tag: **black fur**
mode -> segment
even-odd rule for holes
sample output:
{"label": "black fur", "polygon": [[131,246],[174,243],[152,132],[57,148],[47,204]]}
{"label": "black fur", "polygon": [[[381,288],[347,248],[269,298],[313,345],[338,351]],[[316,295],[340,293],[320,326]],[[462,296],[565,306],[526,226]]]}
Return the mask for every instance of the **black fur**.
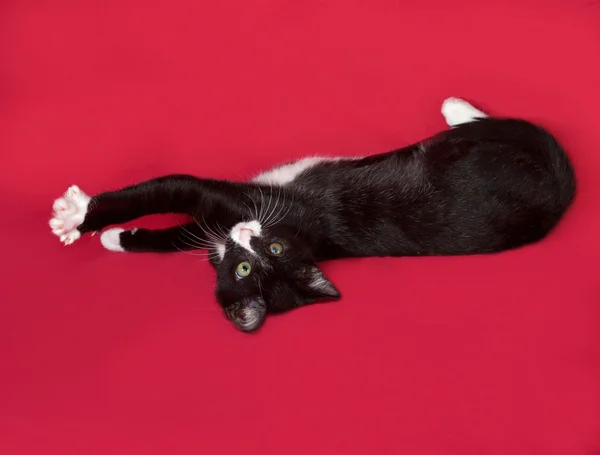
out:
{"label": "black fur", "polygon": [[[160,230],[141,229],[120,233],[121,246],[127,251],[165,252],[208,247],[218,275],[216,296],[228,316],[240,330],[249,331],[259,328],[268,312],[283,311],[313,302],[336,299],[341,296],[316,265],[319,261],[349,257],[455,255],[494,253],[518,247],[544,238],[558,222],[572,201],[575,193],[575,175],[564,150],[547,131],[526,121],[513,119],[484,118],[443,132],[422,142],[394,151],[359,159],[322,162],[307,170],[283,187],[203,179],[182,175],[167,176],[93,197],[80,232],[98,231],[109,225],[124,222],[148,214],[175,212],[190,214],[195,220],[184,226]],[[213,244],[239,222],[255,219],[260,212],[265,217],[262,236],[252,238],[251,245],[257,253],[254,257],[228,239],[224,259],[219,258]],[[235,276],[236,266],[244,261],[251,261],[252,273],[241,280]],[[275,240],[284,246],[284,253],[276,257],[268,253],[269,245]]]}

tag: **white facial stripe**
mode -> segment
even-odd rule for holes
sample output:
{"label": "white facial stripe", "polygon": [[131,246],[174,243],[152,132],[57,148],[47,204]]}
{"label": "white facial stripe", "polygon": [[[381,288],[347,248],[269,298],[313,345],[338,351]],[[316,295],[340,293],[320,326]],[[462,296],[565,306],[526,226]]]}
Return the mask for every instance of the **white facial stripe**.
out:
{"label": "white facial stripe", "polygon": [[261,236],[262,227],[260,223],[256,220],[248,222],[242,222],[237,224],[231,229],[230,234],[231,239],[237,244],[241,246],[249,252],[255,254],[250,244],[251,238],[255,236]]}

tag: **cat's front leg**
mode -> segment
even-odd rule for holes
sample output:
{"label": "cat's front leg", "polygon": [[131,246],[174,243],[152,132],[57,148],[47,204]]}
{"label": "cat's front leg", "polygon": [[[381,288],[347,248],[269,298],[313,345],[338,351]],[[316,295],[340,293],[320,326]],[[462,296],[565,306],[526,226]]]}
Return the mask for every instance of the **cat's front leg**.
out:
{"label": "cat's front leg", "polygon": [[127,222],[143,216],[155,214],[176,213],[188,214],[193,212],[199,199],[201,185],[200,180],[195,177],[186,175],[172,175],[149,180],[119,190],[104,192],[91,197],[84,192],[76,185],[70,186],[62,196],[53,203],[53,215],[49,223],[53,233],[66,245],[72,244],[83,234],[87,232],[98,232],[108,226]]}
{"label": "cat's front leg", "polygon": [[[267,217],[273,217],[279,214],[276,210],[279,193],[276,200],[271,193],[264,192],[254,185],[244,184],[208,179],[200,179],[191,175],[176,174],[152,179],[114,191],[104,192],[91,197],[86,194],[78,187],[73,185],[53,204],[53,215],[49,223],[53,233],[66,245],[72,244],[85,232],[99,232],[108,226],[121,224],[148,215],[174,213],[183,214],[208,220],[207,229],[217,229],[240,222],[251,202],[258,217],[260,211],[256,202],[259,193],[262,201],[265,194],[268,198],[268,207],[264,210]],[[170,231],[166,231],[162,234],[152,234],[152,239],[141,236],[144,231],[140,231],[135,239],[144,240],[141,244],[131,245],[131,250],[148,251],[155,247],[161,250],[166,250],[163,244]],[[248,195],[254,192],[254,198]],[[123,234],[124,240],[128,236]],[[204,232],[201,237],[206,237]]]}
{"label": "cat's front leg", "polygon": [[78,228],[84,221],[90,204],[91,198],[77,186],[74,185],[69,187],[62,197],[55,200],[53,207],[53,216],[49,222],[52,232],[59,237],[60,241],[65,245],[69,245],[76,241],[80,237],[82,233]]}

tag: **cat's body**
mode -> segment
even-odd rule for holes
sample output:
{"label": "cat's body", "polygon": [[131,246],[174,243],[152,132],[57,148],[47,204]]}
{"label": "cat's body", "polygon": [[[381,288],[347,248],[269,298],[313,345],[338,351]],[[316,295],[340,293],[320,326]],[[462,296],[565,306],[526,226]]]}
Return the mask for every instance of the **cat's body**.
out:
{"label": "cat's body", "polygon": [[489,118],[464,101],[449,98],[441,109],[451,129],[419,143],[391,152],[359,158],[308,158],[277,167],[258,176],[252,182],[240,183],[202,179],[184,175],[163,177],[114,192],[103,193],[91,199],[76,187],[71,187],[63,198],[56,201],[52,229],[66,244],[71,243],[84,233],[153,213],[187,213],[195,219],[190,224],[163,230],[133,230],[111,229],[103,233],[101,239],[106,248],[116,251],[169,251],[209,248],[211,261],[218,272],[217,298],[237,327],[243,330],[253,330],[261,324],[267,311],[282,311],[315,301],[339,298],[339,293],[315,265],[318,261],[348,257],[454,255],[500,252],[540,240],[556,225],[572,201],[575,191],[575,176],[564,150],[548,132],[523,120]]}

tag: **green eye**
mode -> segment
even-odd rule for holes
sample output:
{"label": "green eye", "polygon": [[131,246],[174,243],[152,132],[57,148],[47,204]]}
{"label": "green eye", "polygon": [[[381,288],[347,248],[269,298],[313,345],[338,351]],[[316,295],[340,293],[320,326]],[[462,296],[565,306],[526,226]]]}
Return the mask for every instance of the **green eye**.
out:
{"label": "green eye", "polygon": [[274,255],[278,255],[282,253],[283,251],[283,246],[279,243],[273,243],[269,245],[269,252]]}
{"label": "green eye", "polygon": [[251,266],[249,262],[244,261],[238,265],[235,273],[237,277],[237,278],[241,279],[246,277],[250,274],[251,270]]}

